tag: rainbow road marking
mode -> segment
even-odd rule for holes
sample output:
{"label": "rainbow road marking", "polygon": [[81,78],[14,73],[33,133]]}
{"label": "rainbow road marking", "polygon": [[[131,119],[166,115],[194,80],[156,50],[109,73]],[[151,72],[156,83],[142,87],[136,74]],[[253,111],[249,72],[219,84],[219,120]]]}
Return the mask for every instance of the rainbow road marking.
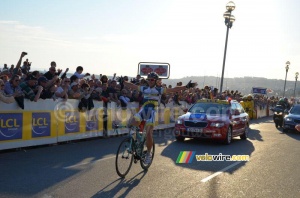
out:
{"label": "rainbow road marking", "polygon": [[195,151],[181,151],[176,161],[176,163],[190,163],[192,162],[195,155]]}

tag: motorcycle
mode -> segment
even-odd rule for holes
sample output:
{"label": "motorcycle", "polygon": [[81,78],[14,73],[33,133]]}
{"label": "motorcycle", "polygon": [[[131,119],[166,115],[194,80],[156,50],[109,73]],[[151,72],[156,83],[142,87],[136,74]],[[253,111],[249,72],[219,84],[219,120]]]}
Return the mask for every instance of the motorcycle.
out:
{"label": "motorcycle", "polygon": [[285,111],[284,107],[283,107],[280,105],[276,105],[276,107],[272,109],[270,109],[274,112],[273,119],[273,120],[275,124],[275,125],[277,129],[279,125],[281,129],[283,124],[283,119],[285,115]]}

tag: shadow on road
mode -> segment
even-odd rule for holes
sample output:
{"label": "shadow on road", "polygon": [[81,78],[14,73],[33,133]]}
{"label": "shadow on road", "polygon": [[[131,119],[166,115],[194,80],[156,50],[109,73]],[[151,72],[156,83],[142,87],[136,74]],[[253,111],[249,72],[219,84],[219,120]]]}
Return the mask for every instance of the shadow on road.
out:
{"label": "shadow on road", "polygon": [[4,195],[10,196],[12,195],[28,197],[32,196],[50,187],[65,181],[84,170],[83,168],[97,162],[99,160],[107,160],[104,158],[113,158],[120,143],[125,137],[115,137],[117,138],[97,139],[82,141],[74,141],[59,145],[28,148],[25,150],[14,151],[14,150],[4,152],[0,154],[0,168],[1,172],[0,183],[0,197]]}
{"label": "shadow on road", "polygon": [[249,129],[248,139],[252,140],[263,141],[263,139],[260,133],[260,130],[254,129]]}
{"label": "shadow on road", "polygon": [[137,186],[146,174],[148,172],[144,171],[142,171],[136,175],[128,180],[126,178],[122,179],[118,179],[104,187],[104,188],[95,194],[92,198],[113,197],[126,197],[131,190]]}

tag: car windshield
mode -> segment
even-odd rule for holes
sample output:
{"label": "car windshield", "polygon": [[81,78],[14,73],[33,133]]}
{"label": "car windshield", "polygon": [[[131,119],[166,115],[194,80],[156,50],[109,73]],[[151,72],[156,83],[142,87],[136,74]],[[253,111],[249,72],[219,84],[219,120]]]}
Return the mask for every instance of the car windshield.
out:
{"label": "car windshield", "polygon": [[300,115],[300,106],[294,106],[290,111],[291,114],[295,114]]}
{"label": "car windshield", "polygon": [[225,104],[211,103],[196,103],[195,105],[190,108],[189,112],[194,113],[203,113],[211,115],[225,114],[230,112],[229,104]]}

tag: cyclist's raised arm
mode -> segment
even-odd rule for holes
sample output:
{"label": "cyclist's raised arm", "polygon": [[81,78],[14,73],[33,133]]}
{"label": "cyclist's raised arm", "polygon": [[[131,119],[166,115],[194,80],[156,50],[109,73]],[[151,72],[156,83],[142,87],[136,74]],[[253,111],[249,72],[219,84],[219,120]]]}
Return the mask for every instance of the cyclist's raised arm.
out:
{"label": "cyclist's raised arm", "polygon": [[133,90],[139,91],[139,86],[127,81],[122,82],[124,83],[124,87],[129,88],[133,91],[135,91]]}

